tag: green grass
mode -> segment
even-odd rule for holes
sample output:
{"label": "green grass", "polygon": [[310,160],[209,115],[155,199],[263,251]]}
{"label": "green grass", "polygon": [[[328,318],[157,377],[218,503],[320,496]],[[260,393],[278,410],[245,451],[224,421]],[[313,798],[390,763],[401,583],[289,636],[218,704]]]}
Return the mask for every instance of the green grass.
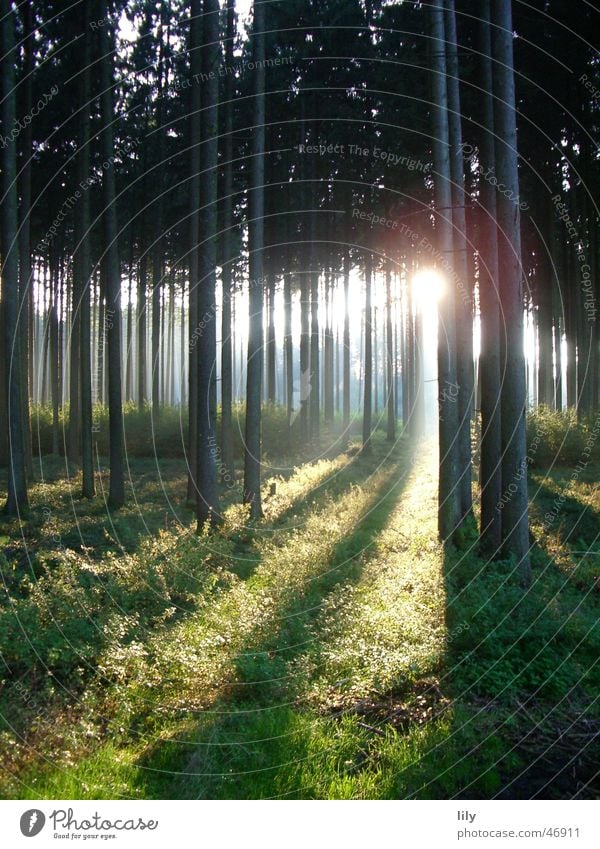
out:
{"label": "green grass", "polygon": [[[432,447],[400,443],[391,451],[378,433],[372,458],[351,451],[296,467],[279,476],[275,493],[265,499],[265,520],[248,527],[243,508],[231,503],[222,528],[201,538],[190,532],[192,516],[180,525],[159,522],[162,492],[143,461],[132,469],[142,513],[155,515],[148,538],[135,530],[135,511],[124,521],[133,537],[130,548],[97,544],[90,553],[64,546],[45,559],[48,532],[37,529],[38,566],[25,582],[13,543],[2,562],[12,600],[0,613],[0,646],[10,647],[0,692],[2,768],[1,795],[22,798],[472,798],[550,796],[564,799],[581,787],[583,797],[597,798],[599,651],[597,558],[599,506],[592,465],[575,482],[568,468],[532,474],[533,585],[524,593],[509,560],[490,563],[479,558],[476,548],[445,553],[436,541],[436,464]],[[54,521],[62,536],[69,534],[69,484],[58,477],[38,496],[54,503]],[[544,514],[567,485],[570,501],[551,528],[544,527]],[[168,468],[170,497],[181,502],[185,478],[175,465]],[[92,502],[90,519],[102,524],[102,507]]]}

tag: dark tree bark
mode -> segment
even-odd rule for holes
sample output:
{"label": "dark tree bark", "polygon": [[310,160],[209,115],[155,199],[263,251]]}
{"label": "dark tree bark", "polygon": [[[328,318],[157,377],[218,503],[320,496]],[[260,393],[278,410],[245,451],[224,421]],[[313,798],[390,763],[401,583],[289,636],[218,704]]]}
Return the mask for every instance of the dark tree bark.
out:
{"label": "dark tree bark", "polygon": [[135,242],[133,227],[130,227],[130,249],[128,283],[128,297],[126,323],[126,340],[125,371],[126,375],[125,382],[125,398],[128,403],[133,399],[133,370],[134,366],[133,349],[133,294],[135,271],[135,262],[134,258]]}
{"label": "dark tree bark", "polygon": [[271,271],[267,276],[267,314],[268,318],[267,329],[267,399],[270,405],[275,405],[276,401],[276,354],[274,312],[275,290],[275,276]]}
{"label": "dark tree bark", "polygon": [[471,433],[471,413],[473,406],[474,378],[473,349],[473,324],[472,287],[468,276],[469,268],[467,253],[467,234],[465,209],[468,199],[465,189],[458,54],[455,8],[454,0],[447,0],[445,17],[447,41],[447,75],[450,159],[452,186],[452,209],[454,252],[454,270],[461,284],[459,296],[455,299],[457,354],[458,449],[460,516],[461,521],[472,514]]}
{"label": "dark tree bark", "polygon": [[[481,381],[481,446],[480,469],[481,513],[480,541],[483,553],[488,555],[499,554],[501,542],[501,520],[500,503],[502,483],[501,464],[501,425],[500,404],[501,384],[500,361],[500,322],[498,282],[498,253],[496,229],[496,191],[489,181],[482,180],[480,187],[480,217],[478,226],[479,286],[481,317],[480,365]],[[484,92],[482,100],[483,109],[480,154],[484,167],[495,169],[493,95],[491,53],[490,0],[483,0],[480,16],[480,63],[481,85]]]}
{"label": "dark tree bark", "polygon": [[334,339],[331,321],[332,303],[332,292],[333,284],[332,275],[330,272],[326,277],[325,287],[326,317],[324,336],[323,401],[323,409],[324,421],[330,424],[333,422],[334,412],[334,379],[335,373],[334,350]]}
{"label": "dark tree bark", "polygon": [[[90,293],[92,270],[90,247],[90,232],[91,220],[89,191],[82,194],[80,213],[77,218],[77,246],[75,269],[78,279],[77,289],[80,293],[80,383],[81,399],[80,404],[82,476],[82,497],[93,499],[95,492],[93,465],[91,347],[91,304]],[[84,11],[84,45],[82,53],[81,100],[80,150],[78,156],[78,180],[83,181],[89,173],[91,72],[90,68],[91,52],[91,31],[89,25],[89,9],[87,4]]]}
{"label": "dark tree bark", "polygon": [[367,454],[371,452],[372,419],[372,392],[373,372],[372,341],[372,256],[368,250],[365,257],[365,314],[364,378],[362,453]]}
{"label": "dark tree bark", "polygon": [[137,290],[136,318],[137,328],[137,392],[138,408],[142,410],[147,400],[147,384],[146,347],[147,325],[147,253],[144,247],[140,244],[140,257],[138,267]]}
{"label": "dark tree bark", "polygon": [[265,4],[259,1],[254,3],[254,18],[252,42],[252,51],[256,69],[254,76],[254,127],[252,131],[252,160],[249,197],[249,210],[250,218],[248,225],[250,256],[250,268],[248,358],[246,387],[246,436],[244,450],[244,503],[250,505],[250,518],[257,519],[263,516],[260,491],[261,473],[261,406],[263,359],[263,275],[264,224],[265,140],[265,26]]}
{"label": "dark tree bark", "polygon": [[[21,397],[26,474],[30,479],[33,475],[32,446],[30,419],[30,400],[32,384],[32,296],[33,288],[31,254],[31,225],[30,218],[33,145],[32,124],[28,121],[22,133],[20,181],[19,273],[19,329],[21,361],[22,388]],[[32,88],[35,51],[33,13],[31,0],[26,0],[21,5],[24,34],[23,49],[24,55],[22,88],[23,93],[21,115],[29,115],[32,107]]]}
{"label": "dark tree bark", "polygon": [[[103,265],[106,297],[105,316],[107,347],[110,476],[109,491],[109,504],[113,507],[120,507],[125,502],[123,452],[123,429],[121,355],[121,291],[115,181],[114,168],[107,168],[103,176],[103,202],[104,252]],[[113,94],[114,81],[113,76],[114,32],[108,27],[99,27],[100,67],[101,78],[102,152],[105,160],[109,162],[114,155],[113,125],[114,117]],[[99,0],[100,19],[107,19],[107,0]]]}
{"label": "dark tree bark", "polygon": [[395,394],[394,381],[395,383],[394,366],[394,346],[392,312],[392,298],[391,275],[390,260],[386,259],[385,275],[386,291],[386,396],[387,418],[387,437],[388,441],[395,441],[396,435]]}
{"label": "dark tree bark", "polygon": [[520,225],[520,209],[511,198],[519,198],[513,43],[512,8],[505,0],[492,0],[493,81],[495,100],[494,109],[496,161],[498,181],[506,186],[512,197],[499,193],[497,197],[497,215],[499,238],[498,249],[500,292],[505,327],[503,356],[504,374],[501,397],[502,411],[502,490],[510,494],[502,510],[503,551],[515,557],[523,581],[529,583],[530,575],[525,413],[526,401]]}
{"label": "dark tree bark", "polygon": [[49,317],[49,343],[50,365],[50,378],[52,413],[52,453],[58,456],[60,447],[59,417],[60,403],[59,368],[59,317],[58,310],[59,288],[59,269],[61,260],[58,248],[54,253],[51,263],[50,283],[51,291],[51,303]]}
{"label": "dark tree bark", "polygon": [[[198,249],[200,194],[201,93],[199,85],[192,83],[189,107],[190,111],[188,124],[190,153],[189,206],[189,352],[188,379],[188,428],[189,432],[187,497],[190,502],[196,503],[198,498],[197,471],[197,425],[198,403],[198,354],[197,350],[199,329],[198,297],[199,287],[199,253]],[[192,79],[198,79],[202,71],[202,0],[190,0],[190,23],[189,42],[190,62]]]}
{"label": "dark tree bark", "polygon": [[317,267],[316,250],[316,215],[315,211],[316,199],[316,193],[314,189],[314,174],[311,186],[310,238],[309,254],[310,298],[311,309],[310,314],[310,394],[309,399],[310,421],[310,437],[314,440],[319,439],[320,429],[320,367],[319,334],[319,271]]}
{"label": "dark tree bark", "polygon": [[204,0],[202,62],[204,107],[202,111],[200,167],[203,187],[203,204],[200,212],[199,243],[200,247],[199,260],[198,317],[203,329],[198,333],[197,354],[197,481],[198,487],[197,510],[198,532],[202,531],[207,521],[215,524],[219,519],[219,511],[216,466],[216,366],[217,360],[216,337],[216,287],[218,175],[218,71],[220,62],[219,29],[219,0]]}
{"label": "dark tree bark", "polygon": [[[450,540],[456,531],[460,513],[458,494],[458,445],[456,439],[458,428],[458,410],[453,392],[457,382],[456,363],[455,292],[452,284],[449,280],[447,289],[438,307],[439,324],[438,359],[439,441],[439,500],[438,523],[440,538],[445,541]],[[449,155],[448,105],[446,79],[446,38],[444,22],[444,3],[436,2],[430,7],[431,23],[431,55],[433,92],[432,120],[434,175],[437,245],[445,267],[452,268],[453,253],[451,173]]]}
{"label": "dark tree bark", "polygon": [[349,289],[350,267],[350,253],[347,244],[344,248],[343,265],[344,309],[343,342],[343,422],[344,430],[348,429],[350,421],[350,337],[349,314]]}
{"label": "dark tree bark", "polygon": [[[16,158],[16,142],[8,128],[1,156],[3,201],[0,213],[0,222],[2,234],[2,291],[4,334],[4,359],[8,428],[8,490],[5,511],[9,516],[18,516],[28,505],[21,394],[23,390],[21,377],[18,320],[19,297],[18,288],[18,255],[17,234],[18,212]],[[0,0],[0,63],[2,100],[1,109],[2,127],[13,128],[15,120],[15,23],[11,0]]]}
{"label": "dark tree bark", "polygon": [[288,268],[285,273],[284,278],[284,347],[285,369],[286,402],[287,410],[287,422],[290,427],[294,411],[293,384],[293,373],[294,369],[293,354],[292,317],[291,270],[290,272],[288,263]]}
{"label": "dark tree bark", "polygon": [[[221,364],[221,445],[223,474],[231,475],[233,468],[232,402],[233,390],[232,313],[232,260],[233,192],[233,111],[234,81],[232,74],[227,73],[225,85],[224,156],[225,162],[223,212],[223,242]],[[226,34],[225,67],[232,67],[234,60],[234,47],[236,27],[235,18],[235,0],[227,0],[227,25]]]}
{"label": "dark tree bark", "polygon": [[254,127],[252,133],[252,159],[249,198],[249,275],[250,279],[249,298],[249,327],[247,376],[245,438],[244,503],[249,504],[251,518],[256,519],[262,515],[261,494],[261,398],[263,361],[263,275],[264,225],[265,130],[266,111],[265,94],[265,12],[264,3],[259,0],[253,6],[253,59],[256,64],[254,75]]}
{"label": "dark tree bark", "polygon": [[151,324],[152,394],[152,418],[154,431],[158,430],[161,400],[164,404],[164,391],[161,398],[161,377],[164,373],[165,359],[161,354],[161,340],[164,347],[164,333],[161,334],[161,315],[163,319],[162,304],[164,268],[163,235],[164,200],[163,196],[165,168],[164,157],[164,131],[162,127],[164,114],[164,99],[163,95],[165,72],[165,59],[164,32],[166,17],[166,10],[164,0],[159,1],[160,14],[158,34],[159,45],[158,68],[158,89],[156,103],[156,116],[157,130],[154,135],[155,143],[155,192],[156,200],[152,207],[154,219],[154,239],[152,253],[152,319]]}

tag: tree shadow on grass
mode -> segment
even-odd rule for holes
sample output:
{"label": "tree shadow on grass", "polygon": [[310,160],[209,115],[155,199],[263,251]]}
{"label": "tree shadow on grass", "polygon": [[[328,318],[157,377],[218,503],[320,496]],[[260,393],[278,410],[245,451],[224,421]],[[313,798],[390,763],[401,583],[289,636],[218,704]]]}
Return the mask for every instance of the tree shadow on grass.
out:
{"label": "tree shadow on grass", "polygon": [[[144,798],[253,798],[276,795],[293,787],[296,766],[310,755],[313,742],[310,717],[297,704],[299,694],[293,675],[293,663],[307,650],[314,638],[311,630],[328,595],[342,583],[355,585],[360,578],[365,559],[401,497],[410,469],[406,468],[401,476],[391,481],[388,476],[373,494],[367,514],[358,520],[351,534],[338,542],[323,569],[306,580],[303,594],[295,596],[281,611],[272,633],[258,645],[246,645],[246,651],[238,654],[236,681],[227,685],[213,709],[185,729],[153,744],[138,760],[134,781],[136,789]],[[339,752],[331,752],[332,740],[319,742],[320,757],[338,756]]]}
{"label": "tree shadow on grass", "polygon": [[[365,486],[376,470],[373,459],[367,459],[357,451],[341,468],[334,470],[296,498],[290,506],[278,513],[272,522],[254,527],[244,531],[237,543],[233,556],[242,555],[233,565],[232,570],[239,577],[247,581],[260,565],[261,557],[253,543],[253,537],[270,539],[276,535],[286,534],[302,526],[304,520],[323,507],[327,499],[336,498],[343,498],[344,492],[353,486]],[[406,463],[409,472],[411,461],[411,447],[406,441],[397,444],[392,451],[375,455],[375,459],[401,464]]]}
{"label": "tree shadow on grass", "polygon": [[549,483],[544,483],[536,480],[530,483],[530,495],[533,496],[532,505],[533,514],[543,523],[546,529],[557,534],[563,546],[577,544],[581,541],[588,547],[598,543],[600,539],[600,513],[590,505],[567,493],[565,483],[557,481],[557,490]]}
{"label": "tree shadow on grass", "polygon": [[444,676],[455,710],[452,735],[457,767],[453,798],[553,799],[598,798],[600,787],[597,770],[600,753],[600,714],[597,695],[600,686],[594,630],[598,615],[597,596],[569,582],[542,546],[532,548],[533,584],[525,591],[520,585],[518,573],[511,561],[486,561],[473,554],[449,551],[445,561],[448,645]]}

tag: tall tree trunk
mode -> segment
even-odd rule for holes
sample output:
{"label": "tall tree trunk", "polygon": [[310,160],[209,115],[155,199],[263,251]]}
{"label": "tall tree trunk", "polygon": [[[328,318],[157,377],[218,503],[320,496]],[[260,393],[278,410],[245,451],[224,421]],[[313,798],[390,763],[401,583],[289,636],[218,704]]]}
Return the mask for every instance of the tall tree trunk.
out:
{"label": "tall tree trunk", "polygon": [[23,390],[21,378],[18,326],[18,257],[17,234],[18,212],[16,164],[16,143],[9,129],[15,125],[15,81],[14,68],[16,64],[14,22],[14,15],[11,0],[0,0],[0,63],[2,96],[1,111],[2,125],[7,133],[1,155],[3,201],[0,216],[2,235],[2,290],[4,333],[4,367],[6,371],[6,398],[8,410],[8,490],[5,511],[9,516],[18,516],[28,506],[21,394]]}
{"label": "tall tree trunk", "polygon": [[220,61],[219,30],[219,0],[204,0],[202,61],[204,106],[202,116],[200,164],[204,191],[200,219],[199,242],[200,246],[199,261],[200,284],[198,294],[198,316],[202,326],[197,345],[197,477],[198,489],[197,512],[198,532],[202,531],[207,521],[217,522],[219,518],[218,492],[216,470],[216,357],[216,252],[218,191],[217,187],[218,149],[218,73]]}
{"label": "tall tree trunk", "polygon": [[[77,246],[75,269],[78,279],[77,288],[80,294],[79,308],[81,315],[79,326],[80,334],[80,407],[82,474],[82,497],[93,499],[95,492],[93,465],[91,344],[91,304],[90,293],[92,270],[90,247],[90,224],[91,220],[89,192],[82,192],[80,213],[77,217]],[[89,8],[86,4],[84,11],[84,45],[82,53],[82,68],[80,101],[82,108],[80,131],[80,150],[78,154],[78,173],[79,181],[83,181],[90,172],[90,110],[91,86],[91,31],[89,25]]]}
{"label": "tall tree trunk", "polygon": [[494,73],[496,160],[498,181],[508,188],[509,197],[502,193],[497,196],[497,214],[499,238],[498,251],[501,304],[505,321],[504,378],[501,397],[502,411],[502,483],[504,492],[511,493],[502,510],[502,531],[504,552],[515,557],[524,583],[530,580],[525,412],[526,402],[520,226],[520,210],[511,198],[519,198],[513,42],[512,7],[506,0],[492,0],[492,8]]}
{"label": "tall tree trunk", "polygon": [[326,275],[325,288],[326,314],[326,324],[324,334],[324,342],[325,361],[323,374],[324,394],[324,420],[329,424],[333,423],[334,413],[334,389],[335,373],[334,350],[334,338],[332,326],[332,303],[333,275],[331,272]]}
{"label": "tall tree trunk", "polygon": [[375,292],[375,304],[372,311],[373,319],[372,337],[373,339],[373,392],[374,390],[373,406],[376,419],[378,418],[379,408],[379,391],[378,393],[379,377],[378,336],[378,320],[377,295]]}
{"label": "tall tree trunk", "polygon": [[[233,113],[234,79],[231,73],[227,73],[225,84],[224,156],[225,162],[223,210],[223,260],[222,283],[221,370],[221,445],[223,474],[231,476],[233,469],[232,401],[233,391],[232,312],[232,260],[233,194]],[[236,29],[235,12],[235,0],[227,0],[227,19],[225,61],[225,67],[230,68],[234,62],[234,46]]]}
{"label": "tall tree trunk", "polygon": [[[107,356],[109,420],[109,451],[110,467],[109,504],[114,507],[121,506],[125,500],[124,490],[122,385],[121,366],[122,361],[121,350],[121,290],[116,201],[115,177],[113,168],[107,168],[103,176],[104,267],[106,306],[105,304],[108,351]],[[113,85],[114,32],[108,27],[99,27],[100,39],[101,106],[102,122],[102,151],[105,161],[111,161],[114,156],[113,125],[114,120]],[[99,0],[100,19],[107,19],[107,0]]]}
{"label": "tall tree trunk", "polygon": [[[455,291],[449,280],[447,289],[438,306],[439,325],[438,354],[439,446],[439,498],[438,525],[440,538],[444,541],[450,540],[456,531],[460,513],[458,482],[458,456],[456,436],[458,429],[457,405],[453,394],[457,379],[456,368]],[[449,154],[448,105],[446,81],[446,38],[444,22],[444,3],[436,1],[430,8],[432,36],[431,55],[433,92],[432,123],[437,247],[446,268],[452,268],[453,253],[451,172]]]}
{"label": "tall tree trunk", "polygon": [[245,441],[244,503],[249,504],[251,519],[259,518],[262,514],[260,486],[261,482],[261,398],[263,331],[263,278],[265,141],[266,104],[265,99],[265,12],[264,3],[255,1],[253,9],[253,59],[255,63],[254,84],[255,109],[252,136],[252,159],[249,198],[249,324],[246,405]]}
{"label": "tall tree trunk", "polygon": [[364,379],[362,453],[367,454],[371,452],[372,419],[372,396],[373,368],[372,345],[372,256],[368,250],[365,257],[365,314]]}
{"label": "tall tree trunk", "polygon": [[[480,320],[481,426],[480,478],[481,508],[480,542],[483,554],[491,555],[498,554],[501,546],[501,520],[500,503],[502,486],[500,397],[501,393],[500,348],[500,322],[498,280],[498,252],[496,228],[496,200],[495,189],[488,180],[482,180],[480,187],[480,218],[478,228]],[[493,95],[490,20],[490,0],[482,0],[480,27],[480,72],[484,94],[480,154],[483,167],[495,170]]]}
{"label": "tall tree trunk", "polygon": [[[33,153],[31,121],[28,121],[22,133],[22,143],[21,147],[22,163],[20,177],[21,190],[19,243],[19,313],[22,387],[21,396],[26,475],[31,478],[33,474],[31,426],[30,423],[30,396],[33,383],[30,368],[32,364],[32,297],[33,287],[30,238],[31,188],[32,161]],[[32,90],[35,46],[34,39],[35,30],[31,0],[25,0],[21,7],[24,31],[23,51],[24,50],[22,115],[29,115],[32,107]]]}
{"label": "tall tree trunk", "polygon": [[315,440],[319,438],[320,428],[320,363],[319,340],[319,272],[317,267],[316,248],[316,235],[315,204],[316,193],[314,189],[314,176],[310,195],[312,199],[310,217],[310,241],[309,252],[310,300],[311,304],[310,323],[310,394],[309,398],[310,420],[310,437]]}
{"label": "tall tree trunk", "polygon": [[137,332],[137,392],[138,408],[142,410],[147,400],[147,383],[146,378],[147,374],[146,355],[147,317],[147,250],[140,243],[140,257],[138,267],[136,316]]}
{"label": "tall tree trunk", "polygon": [[390,260],[386,258],[385,276],[386,292],[386,395],[387,417],[387,437],[388,441],[395,441],[396,435],[396,424],[394,392],[394,347],[392,313],[391,269],[390,264]]}
{"label": "tall tree trunk", "polygon": [[471,411],[473,407],[474,376],[473,355],[473,316],[471,282],[468,278],[469,267],[467,255],[467,233],[465,208],[468,198],[465,188],[458,54],[455,8],[454,0],[446,0],[447,75],[450,159],[452,186],[452,208],[454,251],[454,270],[460,282],[460,291],[455,300],[456,319],[458,406],[458,448],[460,519],[463,520],[472,513],[471,432]]}
{"label": "tall tree trunk", "polygon": [[287,409],[287,418],[288,426],[291,426],[294,410],[293,383],[294,364],[293,358],[292,314],[291,272],[288,261],[288,266],[284,274],[284,346],[286,401]]}
{"label": "tall tree trunk", "polygon": [[[196,503],[198,498],[197,471],[197,425],[198,403],[198,354],[197,350],[199,330],[198,298],[199,294],[199,251],[198,247],[200,195],[201,107],[201,94],[199,85],[191,84],[190,111],[188,126],[190,155],[189,207],[189,345],[188,386],[188,472],[187,493],[188,501]],[[202,0],[191,0],[190,11],[189,53],[192,78],[199,78],[202,71]]]}
{"label": "tall tree trunk", "polygon": [[343,424],[345,432],[349,427],[350,421],[350,337],[349,314],[349,290],[350,268],[350,253],[348,245],[344,247],[343,267],[344,307],[343,344]]}
{"label": "tall tree trunk", "polygon": [[275,275],[271,271],[267,276],[267,311],[268,315],[267,348],[267,399],[270,405],[275,405],[276,401],[276,356],[275,325],[274,321],[275,313],[274,309],[275,293]]}
{"label": "tall tree trunk", "polygon": [[125,398],[129,403],[133,398],[133,368],[134,364],[133,349],[133,291],[135,272],[135,263],[134,259],[135,241],[133,229],[131,226],[130,231],[130,256],[129,269],[128,292],[127,314],[126,323],[126,379]]}
{"label": "tall tree trunk", "polygon": [[161,332],[161,316],[164,322],[163,302],[164,255],[163,251],[164,179],[166,170],[164,161],[164,144],[165,132],[163,128],[164,104],[165,56],[164,33],[166,18],[166,6],[164,0],[160,0],[159,7],[160,16],[158,30],[159,49],[158,64],[158,87],[156,103],[155,163],[157,167],[155,173],[156,186],[155,193],[156,200],[152,207],[152,212],[155,217],[154,238],[152,253],[152,313],[151,334],[152,382],[152,418],[154,431],[158,430],[160,405],[165,402],[164,391],[161,398],[161,377],[164,377],[165,363],[164,350],[165,334]]}
{"label": "tall tree trunk", "polygon": [[60,449],[59,414],[60,404],[59,373],[59,315],[58,310],[59,288],[59,274],[60,256],[56,250],[52,260],[50,279],[51,291],[51,303],[49,321],[50,382],[51,388],[52,420],[52,453],[58,456]]}

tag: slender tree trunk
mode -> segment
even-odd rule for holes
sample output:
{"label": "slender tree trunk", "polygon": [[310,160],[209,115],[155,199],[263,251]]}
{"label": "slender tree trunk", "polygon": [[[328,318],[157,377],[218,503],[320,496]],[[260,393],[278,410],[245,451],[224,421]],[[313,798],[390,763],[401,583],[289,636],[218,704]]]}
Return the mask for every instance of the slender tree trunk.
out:
{"label": "slender tree trunk", "polygon": [[[118,235],[114,168],[107,168],[103,174],[104,230],[104,264],[106,307],[105,323],[107,330],[107,351],[110,463],[109,504],[114,507],[120,507],[125,501],[124,491],[122,386],[121,369],[122,360],[121,351],[121,285],[117,233]],[[113,97],[113,76],[114,32],[108,27],[100,27],[100,53],[102,132],[102,152],[105,160],[110,161],[114,154],[113,131],[114,114]],[[100,19],[107,19],[107,0],[99,0]]]}
{"label": "slender tree trunk", "polygon": [[284,346],[287,417],[288,426],[292,425],[291,424],[294,412],[293,383],[293,373],[294,369],[293,354],[292,317],[291,272],[288,265],[284,277]]}
{"label": "slender tree trunk", "polygon": [[[439,501],[438,524],[440,538],[445,541],[450,540],[457,529],[460,512],[458,481],[458,456],[456,436],[458,429],[458,413],[454,393],[457,381],[456,363],[455,293],[452,284],[448,281],[447,289],[438,306],[439,327],[438,338],[439,457]],[[446,38],[444,22],[444,3],[436,1],[430,8],[432,31],[432,72],[433,93],[432,122],[437,245],[445,267],[452,268],[453,252],[451,175],[449,153],[448,106],[446,82]]]}
{"label": "slender tree trunk", "polygon": [[[6,371],[3,359],[2,366],[0,369],[0,466],[4,466],[8,465],[9,454],[8,441],[8,409],[7,394]],[[0,344],[3,356],[5,359],[5,334],[4,311],[5,286],[0,275]]]}
{"label": "slender tree trunk", "polygon": [[385,275],[386,293],[386,381],[387,395],[386,399],[387,413],[387,437],[388,441],[395,441],[396,435],[395,396],[394,385],[395,376],[394,373],[394,348],[392,314],[391,270],[390,265],[390,260],[386,259]]}
{"label": "slender tree trunk", "polygon": [[[310,437],[314,440],[319,439],[320,429],[320,363],[319,340],[319,271],[317,267],[316,250],[316,228],[315,211],[310,214],[310,245],[309,249],[310,277],[310,295],[311,307],[310,322],[311,326],[310,339],[310,394],[309,398],[310,420]],[[313,182],[311,210],[314,210],[316,196]]]}
{"label": "slender tree trunk", "polygon": [[165,25],[166,11],[164,0],[159,0],[160,16],[158,33],[159,45],[158,68],[158,89],[156,103],[156,116],[157,130],[154,137],[156,142],[155,161],[158,167],[155,172],[156,188],[156,200],[151,209],[155,217],[154,238],[152,253],[152,313],[151,334],[152,382],[152,415],[153,429],[157,431],[159,424],[160,404],[164,402],[164,391],[161,399],[161,378],[164,374],[165,358],[161,354],[161,341],[164,354],[164,333],[161,334],[161,318],[165,318],[161,308],[164,275],[163,226],[164,202],[163,195],[165,170],[164,155],[164,140],[165,132],[163,128],[164,102],[163,91],[164,87],[165,67],[164,30]]}
{"label": "slender tree trunk", "polygon": [[[200,214],[200,234],[198,314],[202,328],[198,338],[197,351],[197,478],[198,488],[197,513],[198,531],[202,532],[207,520],[215,524],[219,519],[218,490],[216,468],[216,414],[217,410],[216,381],[216,269],[218,146],[218,73],[220,61],[219,30],[219,0],[204,0],[202,61],[204,106],[202,114],[200,168],[202,174],[203,204]],[[192,14],[198,11],[194,3]]]}
{"label": "slender tree trunk", "polygon": [[[222,288],[221,379],[221,445],[223,474],[231,476],[233,469],[232,401],[233,389],[232,316],[232,260],[233,192],[233,108],[234,82],[232,74],[227,73],[225,84],[224,156],[225,160],[223,211],[223,255]],[[225,68],[231,67],[234,62],[234,47],[236,27],[235,16],[235,0],[227,0],[227,21],[225,59]]]}
{"label": "slender tree trunk", "polygon": [[371,452],[372,419],[372,396],[373,368],[372,345],[372,256],[368,250],[365,257],[365,335],[364,358],[364,384],[362,452],[367,454]]}
{"label": "slender tree trunk", "polygon": [[130,237],[130,258],[129,269],[128,292],[127,317],[126,324],[126,382],[125,397],[128,402],[132,401],[133,395],[133,336],[133,289],[135,272],[134,251],[134,234],[131,228]]}
{"label": "slender tree trunk", "polygon": [[495,110],[496,160],[498,181],[506,186],[510,193],[510,198],[501,193],[497,197],[497,214],[499,237],[498,253],[501,302],[505,324],[504,377],[501,396],[502,412],[502,491],[511,493],[502,510],[502,532],[504,553],[515,556],[524,583],[530,580],[525,412],[526,404],[522,280],[519,207],[510,199],[519,197],[515,92],[513,56],[513,32],[511,4],[503,0],[492,0],[492,6]]}
{"label": "slender tree trunk", "polygon": [[[80,389],[81,393],[80,410],[82,470],[82,497],[93,498],[95,493],[93,465],[91,344],[91,311],[90,292],[92,272],[90,249],[90,228],[91,220],[89,192],[83,192],[80,213],[77,218],[77,247],[75,269],[79,278],[78,289],[80,293]],[[90,143],[91,51],[91,31],[89,25],[89,8],[86,4],[84,11],[84,44],[82,58],[81,94],[80,99],[82,110],[80,130],[80,150],[78,156],[78,180],[83,181],[89,173],[90,163],[89,147]]]}
{"label": "slender tree trunk", "polygon": [[261,398],[263,331],[263,270],[264,224],[265,134],[266,111],[265,92],[265,12],[264,3],[255,1],[253,9],[253,57],[256,67],[254,74],[254,94],[255,100],[254,127],[252,133],[252,159],[249,198],[249,271],[250,282],[249,301],[249,327],[247,373],[245,440],[244,503],[249,504],[251,518],[256,519],[262,515],[261,494]]}
{"label": "slender tree trunk", "polygon": [[[33,148],[31,122],[28,122],[22,133],[22,164],[20,176],[21,192],[19,244],[19,312],[22,388],[21,397],[26,474],[30,479],[33,474],[31,426],[30,423],[30,398],[33,382],[30,367],[32,363],[32,297],[33,287],[30,238],[31,184]],[[27,0],[20,6],[25,36],[23,46],[24,53],[22,115],[29,115],[32,107],[32,89],[35,51],[33,15],[31,0]]]}
{"label": "slender tree trunk", "polygon": [[344,314],[343,337],[343,424],[345,432],[349,427],[350,421],[350,337],[349,314],[349,289],[350,267],[350,253],[347,244],[344,249],[344,265],[343,270],[344,278],[343,282],[344,292]]}
{"label": "slender tree trunk", "polygon": [[402,371],[401,376],[402,398],[402,421],[403,431],[406,431],[409,425],[410,411],[410,382],[409,378],[411,369],[410,362],[409,330],[410,322],[410,312],[409,285],[407,281],[404,281],[402,290],[403,298],[401,313],[402,326],[401,327],[401,365]]}
{"label": "slender tree trunk", "polygon": [[50,368],[51,401],[52,405],[52,453],[58,456],[60,447],[59,416],[60,401],[59,388],[59,323],[58,308],[59,286],[59,271],[60,257],[56,252],[52,261],[50,280],[51,288],[51,300],[49,330]]}
{"label": "slender tree trunk", "polygon": [[147,400],[146,375],[147,375],[146,354],[147,319],[147,296],[146,292],[147,282],[147,253],[144,247],[140,243],[140,255],[138,267],[136,315],[137,333],[137,392],[138,408],[142,410]]}
{"label": "slender tree trunk", "polygon": [[[198,498],[197,469],[197,434],[198,396],[198,361],[199,313],[198,308],[199,286],[199,261],[198,240],[199,236],[201,121],[201,95],[199,86],[191,84],[189,131],[190,161],[189,200],[189,327],[188,424],[189,435],[188,458],[188,475],[187,496],[189,501],[196,503]],[[198,78],[202,72],[202,0],[192,0],[190,7],[191,18],[190,23],[189,44],[191,76]]]}
{"label": "slender tree trunk", "polygon": [[275,276],[271,271],[267,277],[267,291],[268,299],[267,303],[268,317],[267,352],[267,399],[270,405],[275,405],[276,401],[276,355],[274,313],[275,289]]}
{"label": "slender tree trunk", "polygon": [[18,210],[16,164],[16,142],[8,128],[14,127],[15,118],[15,81],[14,68],[16,63],[14,22],[14,15],[11,0],[0,0],[0,63],[2,96],[1,111],[2,124],[6,132],[5,143],[1,152],[3,201],[0,216],[2,251],[2,290],[4,333],[4,358],[8,427],[8,490],[5,511],[9,516],[18,516],[28,505],[21,394],[23,390],[21,376],[19,348],[18,321],[19,296],[18,291],[18,255],[17,234]]}
{"label": "slender tree trunk", "polygon": [[448,110],[451,176],[452,182],[452,207],[454,254],[454,270],[460,282],[460,291],[455,300],[456,319],[458,406],[458,449],[460,516],[461,520],[472,514],[471,431],[471,411],[473,407],[474,377],[473,350],[473,315],[471,282],[468,278],[467,235],[465,207],[468,201],[465,187],[458,55],[455,8],[454,0],[446,0],[447,66]]}
{"label": "slender tree trunk", "polygon": [[[481,514],[480,542],[483,554],[491,555],[499,553],[501,544],[501,517],[500,504],[502,484],[500,395],[501,391],[500,354],[500,322],[498,280],[498,252],[496,228],[496,200],[495,189],[488,180],[482,180],[480,187],[480,216],[478,228],[480,320],[481,428],[480,474]],[[483,111],[480,150],[483,167],[495,170],[493,95],[491,51],[490,0],[482,0],[480,28],[480,70],[483,92]]]}

